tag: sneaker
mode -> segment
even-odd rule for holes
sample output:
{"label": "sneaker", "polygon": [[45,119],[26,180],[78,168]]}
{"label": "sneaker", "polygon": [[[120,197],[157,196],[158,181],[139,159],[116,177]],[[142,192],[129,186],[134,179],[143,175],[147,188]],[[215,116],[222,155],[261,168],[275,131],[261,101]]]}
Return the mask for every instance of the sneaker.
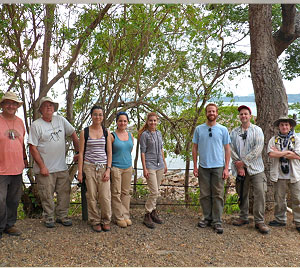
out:
{"label": "sneaker", "polygon": [[102,230],[105,232],[107,232],[111,230],[110,225],[108,224],[102,224]]}
{"label": "sneaker", "polygon": [[15,236],[19,236],[21,235],[21,231],[14,226],[12,226],[12,227],[4,229],[4,233],[7,233],[8,235]]}
{"label": "sneaker", "polygon": [[255,226],[256,230],[257,228],[259,232],[263,234],[267,234],[271,231],[270,230],[265,224],[266,223],[256,223]]}
{"label": "sneaker", "polygon": [[153,222],[158,224],[162,224],[163,222],[159,217],[157,213],[157,210],[153,210],[150,214],[151,218]]}
{"label": "sneaker", "polygon": [[154,229],[155,227],[155,226],[150,215],[150,213],[146,213],[144,217],[144,221],[143,222],[146,226],[147,227],[151,229]]}
{"label": "sneaker", "polygon": [[68,218],[64,218],[66,219],[56,219],[56,222],[62,224],[64,226],[72,226],[72,220]]}
{"label": "sneaker", "polygon": [[126,228],[127,226],[127,224],[125,220],[118,220],[117,223],[118,226],[122,228]]}
{"label": "sneaker", "polygon": [[211,222],[213,221],[208,220],[204,219],[206,220],[200,220],[198,223],[198,227],[203,228],[207,228],[205,227],[211,226]]}
{"label": "sneaker", "polygon": [[217,234],[222,234],[223,232],[223,228],[221,224],[219,223],[218,223],[214,225],[213,228]]}
{"label": "sneaker", "polygon": [[96,232],[101,232],[102,230],[101,225],[99,224],[95,224],[97,225],[92,225],[92,230]]}
{"label": "sneaker", "polygon": [[127,224],[127,226],[131,226],[132,225],[132,221],[129,219],[125,219],[125,221]]}
{"label": "sneaker", "polygon": [[238,219],[234,219],[232,222],[233,225],[236,226],[240,226],[244,225],[249,224],[249,220],[245,220],[241,218],[236,218]]}
{"label": "sneaker", "polygon": [[47,228],[54,228],[55,226],[55,225],[54,221],[45,221],[44,223]]}
{"label": "sneaker", "polygon": [[278,227],[286,226],[286,223],[282,223],[275,220],[271,221],[268,223],[269,226]]}

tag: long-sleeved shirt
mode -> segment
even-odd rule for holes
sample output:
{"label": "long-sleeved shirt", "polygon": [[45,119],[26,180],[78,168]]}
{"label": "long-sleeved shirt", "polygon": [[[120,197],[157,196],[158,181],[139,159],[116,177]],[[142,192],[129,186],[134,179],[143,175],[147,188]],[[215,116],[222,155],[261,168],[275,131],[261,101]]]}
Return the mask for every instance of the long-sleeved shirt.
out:
{"label": "long-sleeved shirt", "polygon": [[[264,166],[262,156],[262,152],[264,145],[264,135],[261,128],[255,125],[251,124],[250,125],[247,131],[247,138],[243,140],[240,135],[243,134],[241,126],[234,129],[233,130],[230,135],[231,139],[231,145],[230,143],[231,148],[232,168],[233,175],[236,176],[237,172],[234,162],[239,161],[243,161],[249,175],[254,175],[260,173],[264,171]],[[243,151],[241,153],[241,142],[244,142]]]}

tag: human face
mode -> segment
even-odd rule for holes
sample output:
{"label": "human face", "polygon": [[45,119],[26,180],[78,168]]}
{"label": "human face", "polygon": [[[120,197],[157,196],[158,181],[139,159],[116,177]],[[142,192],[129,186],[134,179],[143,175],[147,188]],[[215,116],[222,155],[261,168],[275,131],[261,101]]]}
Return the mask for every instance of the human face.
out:
{"label": "human face", "polygon": [[249,124],[250,122],[251,117],[250,113],[248,109],[241,109],[239,115],[240,120],[242,124]]}
{"label": "human face", "polygon": [[288,134],[291,129],[291,126],[289,122],[280,122],[279,125],[279,129],[281,134],[286,135]]}
{"label": "human face", "polygon": [[1,105],[2,107],[2,109],[4,116],[14,116],[18,108],[18,103],[14,101],[10,100],[4,100]]}
{"label": "human face", "polygon": [[155,116],[150,116],[148,119],[147,123],[149,127],[150,132],[151,131],[155,131],[157,126],[158,120],[159,119]]}
{"label": "human face", "polygon": [[94,109],[92,114],[91,117],[92,115],[92,120],[93,124],[101,124],[103,120],[103,113],[102,109]]}
{"label": "human face", "polygon": [[217,110],[215,106],[208,106],[206,110],[206,116],[208,121],[211,122],[215,122],[218,116]]}
{"label": "human face", "polygon": [[46,101],[41,105],[40,110],[41,113],[44,118],[52,118],[54,111],[55,107],[54,109],[54,104],[52,102]]}
{"label": "human face", "polygon": [[126,115],[120,115],[117,121],[117,128],[120,130],[126,130],[128,123],[128,121]]}

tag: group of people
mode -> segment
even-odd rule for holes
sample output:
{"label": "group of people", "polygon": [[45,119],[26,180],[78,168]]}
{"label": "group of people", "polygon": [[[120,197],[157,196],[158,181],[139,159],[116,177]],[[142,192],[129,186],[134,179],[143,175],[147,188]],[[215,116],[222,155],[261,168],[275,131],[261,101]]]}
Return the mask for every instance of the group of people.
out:
{"label": "group of people", "polygon": [[[87,184],[88,220],[94,232],[109,231],[113,214],[118,226],[122,228],[132,225],[130,217],[130,195],[132,172],[132,159],[131,154],[134,144],[134,137],[127,129],[129,118],[127,112],[119,112],[116,116],[116,130],[112,133],[103,126],[104,110],[96,105],[91,108],[90,114],[92,124],[81,131],[79,140],[73,126],[64,117],[54,114],[58,109],[58,104],[49,97],[42,97],[38,109],[42,116],[31,124],[28,139],[29,149],[34,161],[33,167],[43,211],[44,224],[48,228],[54,228],[56,223],[71,227],[72,222],[68,215],[70,200],[71,181],[65,159],[66,136],[71,137],[75,151],[74,161],[78,161],[78,180]],[[194,175],[198,177],[200,190],[200,202],[204,218],[197,224],[201,229],[211,225],[218,234],[223,233],[222,221],[224,182],[229,176],[229,164],[232,157],[232,170],[237,179],[237,189],[240,196],[240,217],[232,222],[238,227],[249,223],[249,186],[251,182],[254,190],[254,205],[253,210],[255,226],[263,235],[269,233],[269,229],[264,222],[266,182],[262,157],[264,138],[261,128],[250,123],[252,109],[243,105],[238,108],[241,126],[233,130],[230,135],[226,127],[217,123],[218,106],[210,102],[205,109],[207,121],[197,127],[194,132],[192,152],[194,165]],[[25,130],[23,121],[16,115],[16,111],[23,104],[13,92],[6,92],[0,101],[1,112],[0,117],[0,147],[2,152],[0,156],[0,239],[3,233],[16,236],[21,234],[20,230],[15,226],[18,206],[22,192],[22,171],[28,164],[24,142]],[[285,226],[287,221],[286,188],[290,188],[296,229],[300,232],[300,146],[299,139],[291,129],[297,124],[293,119],[284,117],[275,121],[274,125],[279,127],[279,133],[269,141],[268,150],[269,157],[273,160],[270,179],[275,183],[275,219],[268,224],[272,226]],[[145,205],[145,213],[143,222],[147,227],[152,229],[163,222],[158,214],[156,206],[163,174],[168,171],[164,155],[162,133],[157,130],[158,118],[157,114],[152,112],[147,115],[145,124],[138,132],[143,170],[150,192]],[[56,205],[53,199],[56,192]]]}
{"label": "group of people", "polygon": [[[262,129],[250,122],[252,114],[251,109],[244,105],[238,106],[239,118],[242,124],[229,133],[227,128],[217,123],[218,111],[217,105],[210,103],[205,108],[207,121],[203,124],[198,126],[194,132],[192,153],[194,165],[194,175],[198,176],[200,191],[200,202],[203,213],[203,217],[198,224],[201,229],[211,225],[218,235],[223,233],[222,216],[224,201],[224,180],[228,178],[230,157],[232,161],[232,173],[236,178],[236,186],[239,197],[240,216],[231,223],[238,227],[249,223],[249,194],[250,184],[252,184],[254,201],[253,206],[253,212],[255,227],[261,234],[268,234],[271,230],[265,223],[264,217],[265,211],[265,194],[267,190],[267,183],[262,156],[264,144],[264,135]],[[300,138],[294,133],[293,129],[296,125],[296,121],[288,117],[281,117],[274,122],[274,127],[278,128],[278,133],[268,141],[267,153],[271,161],[270,179],[274,182],[274,196],[275,202],[274,219],[267,224],[275,227],[285,226],[287,221],[287,188],[290,189],[293,217],[296,228],[300,233]],[[198,154],[200,163],[197,165]]]}
{"label": "group of people", "polygon": [[[47,228],[54,228],[56,222],[65,226],[71,226],[72,222],[68,215],[70,200],[71,181],[65,159],[66,136],[71,137],[75,151],[74,161],[78,161],[78,182],[85,182],[87,188],[88,218],[94,232],[110,231],[110,225],[113,214],[117,225],[124,228],[133,224],[130,218],[130,194],[132,174],[132,159],[131,154],[134,143],[133,135],[127,129],[129,118],[127,112],[118,112],[116,118],[117,129],[112,133],[103,126],[104,112],[100,106],[94,105],[90,112],[92,124],[81,131],[79,140],[73,126],[64,117],[54,114],[58,109],[58,104],[49,97],[42,97],[38,109],[42,117],[33,122],[30,128],[28,139],[29,149],[34,161],[33,169],[42,206],[44,223]],[[23,170],[28,164],[24,142],[25,131],[24,124],[20,118],[16,116],[17,109],[23,104],[13,92],[7,92],[0,101],[1,112],[0,117],[0,144],[2,152],[0,159],[0,239],[3,233],[18,236],[22,233],[15,225],[17,217],[17,210],[22,192],[22,176]],[[155,228],[154,223],[162,224],[156,209],[156,202],[159,195],[159,187],[163,174],[167,172],[167,168],[162,147],[162,134],[157,130],[158,116],[154,113],[149,113],[145,124],[139,132],[143,170],[149,186],[150,194],[145,206],[145,215],[144,224],[150,228]],[[56,205],[53,199],[56,192]]]}

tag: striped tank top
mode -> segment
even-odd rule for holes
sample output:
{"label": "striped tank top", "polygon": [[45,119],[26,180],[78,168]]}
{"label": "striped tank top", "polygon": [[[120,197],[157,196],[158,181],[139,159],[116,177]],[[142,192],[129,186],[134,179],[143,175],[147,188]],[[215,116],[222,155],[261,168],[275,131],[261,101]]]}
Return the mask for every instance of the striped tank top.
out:
{"label": "striped tank top", "polygon": [[105,150],[105,139],[104,135],[99,139],[91,139],[89,136],[86,145],[86,150],[85,154],[84,159],[85,160],[92,163],[107,164],[107,156]]}

